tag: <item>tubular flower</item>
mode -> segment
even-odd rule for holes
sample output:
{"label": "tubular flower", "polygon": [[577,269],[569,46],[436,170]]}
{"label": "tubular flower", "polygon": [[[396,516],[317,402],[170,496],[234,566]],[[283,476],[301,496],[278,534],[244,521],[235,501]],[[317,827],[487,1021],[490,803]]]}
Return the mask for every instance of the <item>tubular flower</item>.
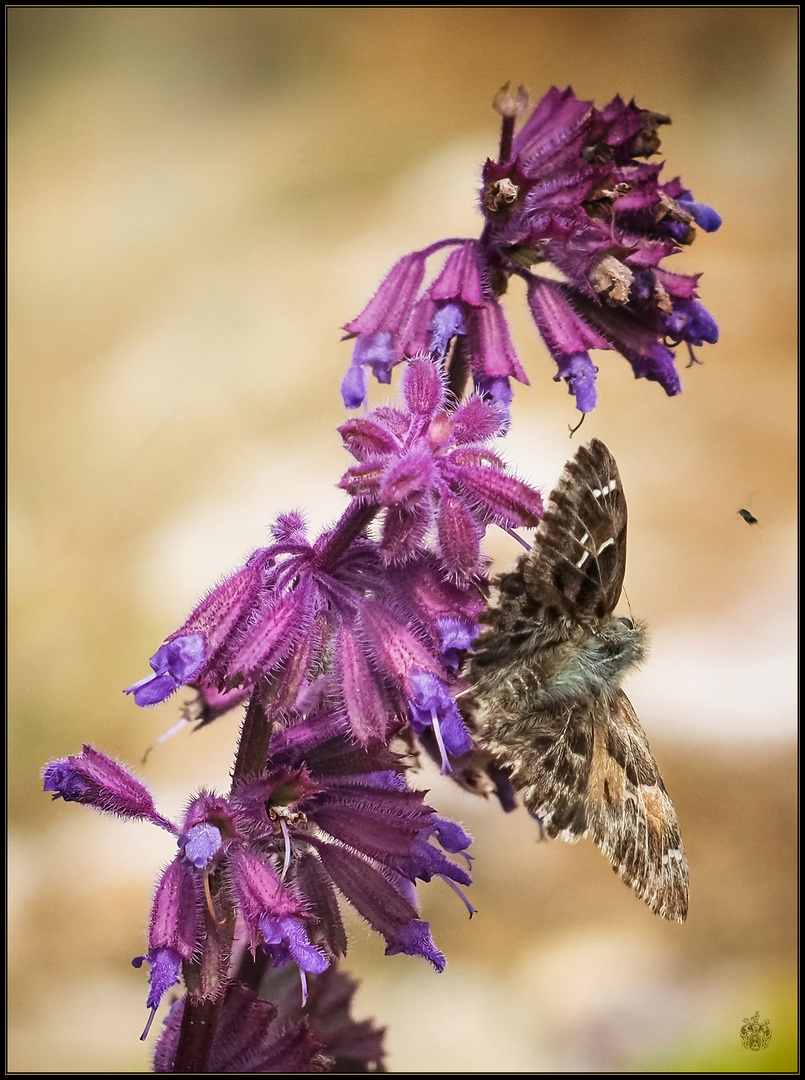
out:
{"label": "tubular flower", "polygon": [[400,259],[391,270],[363,312],[344,326],[347,338],[357,338],[350,369],[341,387],[346,407],[356,407],[364,400],[366,389],[365,369],[369,367],[379,383],[390,383],[391,367],[403,359],[402,338],[411,317],[411,311],[422,281],[425,269],[425,253],[415,252]]}
{"label": "tubular flower", "polygon": [[478,207],[485,222],[478,238],[447,238],[399,258],[362,312],[342,328],[355,347],[341,389],[348,409],[365,405],[369,373],[385,385],[402,362],[401,401],[350,418],[338,431],[353,460],[338,484],[351,500],[338,522],[314,538],[298,511],[277,516],[268,541],[211,590],[150,658],[150,673],[125,690],[141,708],[162,703],[184,685],[194,690],[178,724],[204,724],[248,701],[227,796],[200,789],[176,823],[160,814],[148,789],[129,769],[90,746],[43,769],[44,788],[58,798],[134,821],[147,821],[174,837],[175,849],[153,892],[145,953],[131,962],[150,965],[145,1038],[164,997],[181,981],[186,996],[172,1005],[154,1060],[155,1072],[366,1072],[383,1069],[381,1031],[348,1015],[353,986],[336,969],[347,948],[345,903],[383,938],[386,954],[417,955],[441,972],[447,963],[421,913],[419,886],[439,878],[475,913],[464,892],[471,884],[470,837],[460,825],[439,816],[407,779],[423,751],[460,787],[480,795],[495,795],[507,813],[518,804],[512,779],[457,704],[470,691],[461,673],[484,614],[489,560],[481,550],[487,527],[534,528],[544,512],[540,492],[511,474],[495,442],[508,431],[514,383],[529,383],[510,335],[504,300],[510,277],[520,277],[531,318],[553,361],[554,380],[565,384],[583,415],[597,402],[595,354],[618,351],[638,376],[658,382],[670,396],[681,392],[676,350],[683,345],[693,365],[697,349],[718,341],[718,326],[698,297],[699,277],[668,269],[669,258],[722,220],[677,179],[661,180],[658,131],[669,119],[616,97],[603,110],[553,87],[530,113],[527,91],[503,89],[494,101],[503,123],[498,158],[483,165]]}
{"label": "tubular flower", "polygon": [[[360,750],[343,730],[343,721],[331,710],[323,710],[273,735],[268,767],[261,776],[237,783],[228,799],[205,791],[192,799],[179,826],[158,815],[146,790],[127,770],[90,747],[74,758],[53,763],[44,770],[46,790],[102,810],[150,822],[176,836],[179,851],[160,877],[152,907],[146,956],[135,958],[134,965],[150,964],[149,1019],[144,1036],[165,993],[178,981],[183,965],[217,953],[218,982],[225,984],[229,954],[220,929],[237,916],[253,952],[261,950],[275,968],[294,961],[300,973],[303,1003],[307,995],[307,974],[322,974],[347,945],[336,897],[341,894],[387,942],[387,954],[402,952],[422,956],[441,971],[445,962],[418,913],[413,886],[438,874],[455,885],[470,885],[468,873],[442,853],[464,853],[472,840],[459,826],[438,817],[424,801],[424,793],[407,789],[402,759],[377,743],[372,751]],[[96,776],[92,787],[82,782],[90,767]]]}
{"label": "tubular flower", "polygon": [[287,887],[300,897],[317,897],[325,942],[335,956],[345,952],[346,940],[335,896],[340,893],[387,942],[386,954],[401,952],[422,956],[441,971],[446,961],[433,942],[427,924],[419,919],[413,885],[438,875],[458,886],[472,883],[466,871],[441,853],[464,854],[472,840],[459,826],[438,817],[424,801],[424,793],[407,788],[401,758],[381,746],[361,751],[345,736],[337,716],[326,709],[274,735],[269,750],[271,764],[264,777],[239,786],[235,798],[254,815],[251,826],[265,829],[265,819],[284,822],[282,833],[275,827],[275,852],[287,866]]}
{"label": "tubular flower", "polygon": [[[679,179],[661,182],[662,163],[648,161],[660,148],[659,130],[670,118],[616,97],[601,111],[570,90],[550,89],[515,134],[514,121],[528,106],[527,91],[509,92],[506,86],[493,103],[504,120],[498,161],[486,160],[478,205],[486,223],[479,239],[445,239],[398,262],[362,315],[346,327],[359,335],[355,357],[376,347],[379,323],[394,344],[381,378],[387,382],[390,365],[424,350],[442,362],[452,341],[461,341],[476,388],[506,408],[511,400],[511,379],[528,382],[511,343],[502,306],[498,302],[513,274],[526,280],[533,320],[557,366],[556,381],[565,380],[580,412],[590,412],[596,403],[595,367],[588,350],[616,350],[628,360],[636,376],[658,381],[670,396],[681,390],[673,349],[683,341],[689,347],[718,340],[717,324],[699,303],[692,315],[689,304],[697,301],[696,275],[671,274],[676,287],[669,287],[669,271],[659,263],[694,241],[697,226],[707,233],[718,229],[722,220],[714,209],[697,201]],[[453,247],[437,277],[425,283],[425,260],[445,247]],[[349,408],[365,400],[365,379],[355,392],[343,395]]]}
{"label": "tubular flower", "polygon": [[[308,712],[321,690],[361,745],[388,738],[410,724],[417,735],[430,728],[437,737],[443,768],[449,769],[449,756],[464,755],[472,745],[458,712],[448,703],[459,677],[459,644],[444,640],[445,620],[460,619],[462,640],[471,641],[483,603],[478,577],[486,567],[480,545],[488,523],[507,528],[536,525],[543,509],[540,493],[510,474],[502,460],[487,444],[501,432],[504,417],[500,406],[475,394],[450,412],[441,368],[426,355],[406,365],[401,408],[383,407],[340,428],[344,442],[358,461],[339,482],[354,500],[340,523],[311,543],[299,513],[280,515],[272,529],[274,543],[253,553],[246,564],[217,586],[151,658],[152,674],[128,689],[140,706],[162,701],[186,681],[197,690],[196,700],[185,707],[185,721],[199,718],[203,724],[242,701],[257,687],[272,684],[272,709],[284,724]],[[382,516],[379,540],[366,537],[365,526],[378,513]]]}
{"label": "tubular flower", "polygon": [[[278,1010],[273,1002],[260,999],[256,992],[237,982],[232,982],[226,987],[219,1022],[210,1048],[208,1070],[212,1073],[303,1073],[316,1074],[330,1071],[330,1058],[323,1052],[323,1043],[312,1034],[306,1021],[297,1017],[293,1023],[278,1024]],[[154,1054],[153,1069],[154,1073],[174,1073],[186,1002],[184,998],[173,1003]]]}

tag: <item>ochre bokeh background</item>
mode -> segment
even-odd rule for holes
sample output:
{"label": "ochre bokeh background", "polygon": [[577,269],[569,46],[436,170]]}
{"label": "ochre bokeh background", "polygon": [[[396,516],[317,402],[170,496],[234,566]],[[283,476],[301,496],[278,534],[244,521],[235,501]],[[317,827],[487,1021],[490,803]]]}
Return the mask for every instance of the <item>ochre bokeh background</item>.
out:
{"label": "ochre bokeh background", "polygon": [[[128,965],[144,949],[150,891],[174,844],[154,828],[116,822],[41,794],[40,765],[90,742],[141,769],[165,814],[175,815],[199,786],[226,788],[238,723],[236,714],[193,736],[185,730],[140,764],[144,750],[176,719],[177,699],[144,713],[119,691],[148,672],[147,659],[212,584],[263,543],[276,512],[299,506],[319,529],[345,505],[335,484],[348,462],[335,429],[345,416],[337,390],[351,350],[338,339],[398,255],[444,236],[477,236],[478,169],[498,144],[492,94],[509,79],[540,95],[553,83],[603,104],[617,92],[674,118],[662,134],[666,168],[724,216],[724,227],[675,260],[686,272],[702,271],[701,296],[722,327],[720,344],[700,350],[702,365],[683,372],[684,394],[670,400],[611,353],[600,356],[600,405],[570,441],[577,414],[532,326],[516,286],[505,301],[530,388],[518,388],[507,455],[520,473],[548,489],[580,440],[599,435],[617,456],[630,504],[629,604],[652,628],[652,658],[627,684],[677,807],[692,870],[691,914],[685,927],[664,924],[626,891],[592,845],[539,844],[529,818],[473,801],[434,773],[423,778],[439,811],[462,820],[476,836],[472,920],[440,881],[421,890],[425,914],[450,963],[442,976],[412,957],[383,958],[382,942],[356,920],[348,967],[362,978],[356,1011],[386,1023],[392,1071],[787,1071],[796,1070],[796,523],[797,8],[12,8],[7,10],[9,81],[9,655],[9,1070],[14,1071],[144,1071],[151,1049],[137,1040],[145,1018],[146,974]],[[740,1025],[757,1010],[773,1029],[768,1049],[753,1054],[740,1046]],[[489,538],[501,567],[516,555],[511,539]],[[736,513],[745,506],[759,521],[749,526]]]}

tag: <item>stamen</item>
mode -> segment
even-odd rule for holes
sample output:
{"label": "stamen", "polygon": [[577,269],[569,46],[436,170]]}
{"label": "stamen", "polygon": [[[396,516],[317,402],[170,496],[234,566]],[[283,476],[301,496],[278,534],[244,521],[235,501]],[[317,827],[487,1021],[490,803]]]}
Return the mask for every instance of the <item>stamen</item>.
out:
{"label": "stamen", "polygon": [[190,717],[184,716],[176,724],[163,734],[152,744],[144,752],[141,763],[145,764],[148,757],[151,752],[176,734],[185,726],[191,722]]}
{"label": "stamen", "polygon": [[437,711],[434,707],[431,711],[432,721],[432,726],[439,748],[442,759],[442,767],[441,771],[442,775],[452,771],[448,758],[446,749],[440,728]]}
{"label": "stamen", "polygon": [[686,366],[687,369],[695,365],[702,365],[703,362],[699,360],[696,356],[690,343],[691,342],[686,342],[690,358],[690,362]]}
{"label": "stamen", "polygon": [[291,854],[291,847],[289,831],[286,823],[284,819],[280,817],[279,821],[280,827],[284,837],[285,845],[285,856],[280,878],[280,882],[284,881],[290,864]]}
{"label": "stamen", "polygon": [[145,1041],[148,1035],[157,1011],[157,1005],[151,1006],[150,1014],[145,1027],[140,1037],[140,1041]]}
{"label": "stamen", "polygon": [[469,911],[469,917],[471,918],[478,911],[471,904],[458,885],[452,880],[444,875],[440,875],[443,879],[453,890],[457,894]]}
{"label": "stamen", "polygon": [[204,881],[204,891],[206,903],[211,916],[216,925],[219,925],[219,920],[213,904],[210,887],[210,883],[211,873],[209,869],[205,869],[203,881]]}
{"label": "stamen", "polygon": [[530,96],[528,90],[521,84],[516,91],[510,91],[510,85],[508,81],[498,92],[493,99],[492,108],[502,116],[502,126],[498,158],[500,163],[505,164],[511,158],[514,127],[517,116],[530,105]]}
{"label": "stamen", "polygon": [[571,437],[577,432],[583,423],[585,418],[587,414],[583,412],[580,421],[573,427],[568,426],[569,432]]}
{"label": "stamen", "polygon": [[306,1004],[308,993],[307,981],[305,972],[300,966],[298,969],[300,977],[302,995],[301,1002],[303,1008]]}
{"label": "stamen", "polygon": [[506,525],[501,525],[502,530],[512,537],[528,551],[532,550],[531,545],[518,535],[516,531],[511,527]]}

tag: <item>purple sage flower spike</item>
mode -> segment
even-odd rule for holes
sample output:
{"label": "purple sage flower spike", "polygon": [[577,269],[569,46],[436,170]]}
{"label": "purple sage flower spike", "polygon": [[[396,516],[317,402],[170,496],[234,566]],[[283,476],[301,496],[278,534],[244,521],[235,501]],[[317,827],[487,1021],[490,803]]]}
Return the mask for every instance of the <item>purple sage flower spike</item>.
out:
{"label": "purple sage flower spike", "polygon": [[[345,902],[384,940],[386,954],[420,956],[440,972],[447,963],[420,911],[421,888],[438,878],[458,894],[472,917],[470,836],[460,825],[440,816],[409,780],[422,751],[467,792],[496,796],[507,813],[518,804],[511,778],[483,744],[472,710],[458,706],[472,691],[466,666],[488,603],[490,561],[482,547],[487,527],[495,524],[528,546],[515,529],[537,527],[544,510],[540,492],[511,473],[497,447],[510,426],[514,386],[530,383],[508,330],[509,280],[520,278],[534,327],[550,355],[549,374],[565,386],[583,415],[596,408],[601,354],[619,352],[637,377],[658,382],[669,396],[681,392],[677,349],[692,351],[719,341],[718,324],[699,298],[699,275],[676,271],[670,261],[701,232],[716,232],[722,219],[677,179],[665,179],[657,155],[667,117],[617,96],[601,109],[555,86],[532,108],[527,90],[505,86],[493,101],[502,122],[498,154],[482,166],[477,208],[483,220],[478,236],[445,238],[397,260],[361,313],[342,327],[354,350],[340,389],[347,409],[365,409],[338,428],[353,461],[338,484],[350,500],[340,519],[315,538],[296,509],[275,518],[268,543],[217,584],[149,659],[151,673],[126,689],[139,707],[159,704],[185,685],[193,690],[181,722],[203,725],[247,703],[228,794],[197,790],[177,824],[160,815],[146,786],[127,768],[90,746],[44,767],[44,788],[57,798],[156,826],[175,837],[174,856],[160,874],[150,911],[147,952],[132,963],[150,965],[145,1037],[163,1000],[181,980],[186,996],[171,1007],[153,1062],[156,1072],[368,1072],[382,1068],[381,1032],[348,1016],[353,986],[337,969],[348,945]],[[400,364],[398,402],[368,410],[369,376],[386,385]]]}

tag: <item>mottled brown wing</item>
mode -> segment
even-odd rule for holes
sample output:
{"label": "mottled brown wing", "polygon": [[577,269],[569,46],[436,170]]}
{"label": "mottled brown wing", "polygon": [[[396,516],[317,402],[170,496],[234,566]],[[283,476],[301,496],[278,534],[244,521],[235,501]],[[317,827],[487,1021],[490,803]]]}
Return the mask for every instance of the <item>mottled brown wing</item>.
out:
{"label": "mottled brown wing", "polygon": [[566,466],[551,496],[534,538],[534,553],[524,558],[522,568],[526,590],[549,612],[554,605],[558,612],[583,623],[612,614],[621,594],[626,563],[627,506],[617,466],[611,453],[600,440],[593,440],[581,448]]}
{"label": "mottled brown wing", "polygon": [[485,628],[474,646],[474,676],[511,664],[518,657],[526,658],[547,643],[568,638],[579,628],[590,629],[611,614],[619,599],[625,574],[627,515],[626,502],[615,460],[601,440],[593,440],[581,448],[567,465],[550,497],[535,535],[533,549],[519,559],[515,569],[494,579],[495,595],[482,619]]}
{"label": "mottled brown wing", "polygon": [[610,698],[594,702],[592,724],[594,733],[592,756],[586,791],[587,820],[591,836],[610,861],[615,871],[653,911],[668,919],[684,922],[687,914],[689,880],[688,867],[675,810],[666,790],[645,734],[626,695],[618,689]]}
{"label": "mottled brown wing", "polygon": [[587,794],[593,759],[594,736],[593,717],[589,701],[556,711],[530,713],[527,709],[501,723],[499,715],[484,731],[483,745],[505,766],[515,788],[522,792],[524,803],[546,836],[574,841],[587,834],[589,826]]}
{"label": "mottled brown wing", "polygon": [[688,905],[688,868],[674,807],[666,791],[645,734],[626,695],[618,689],[610,698],[595,698],[557,713],[522,717],[519,721],[491,728],[484,744],[505,764],[516,788],[521,790],[524,803],[546,835],[570,841],[589,835],[609,859],[615,871],[655,913],[672,920],[685,921]]}

